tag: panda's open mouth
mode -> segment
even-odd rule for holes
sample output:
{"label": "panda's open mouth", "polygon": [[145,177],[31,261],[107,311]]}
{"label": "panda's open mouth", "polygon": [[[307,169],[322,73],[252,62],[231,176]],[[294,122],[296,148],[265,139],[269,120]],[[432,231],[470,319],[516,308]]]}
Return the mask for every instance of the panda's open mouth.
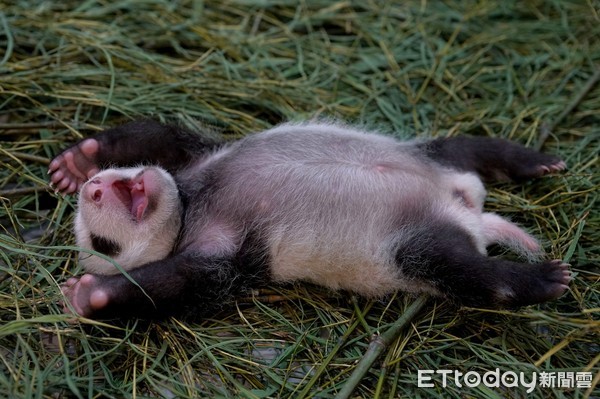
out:
{"label": "panda's open mouth", "polygon": [[128,180],[119,180],[112,183],[112,188],[115,195],[123,204],[123,205],[129,209],[132,216],[137,222],[141,221],[148,206],[149,201],[145,190],[143,176],[138,174],[134,179]]}

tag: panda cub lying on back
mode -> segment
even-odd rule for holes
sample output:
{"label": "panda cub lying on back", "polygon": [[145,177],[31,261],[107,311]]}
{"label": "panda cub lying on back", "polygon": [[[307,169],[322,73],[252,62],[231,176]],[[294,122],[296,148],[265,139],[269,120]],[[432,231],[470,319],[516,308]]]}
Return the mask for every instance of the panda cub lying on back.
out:
{"label": "panda cub lying on back", "polygon": [[558,260],[527,264],[486,256],[486,247],[493,243],[507,246],[531,259],[542,252],[536,239],[498,215],[481,210],[486,193],[481,179],[521,181],[564,169],[566,164],[555,156],[546,155],[497,138],[457,137],[421,142],[400,142],[390,137],[331,123],[285,124],[225,145],[180,128],[151,121],[138,121],[107,130],[70,147],[50,163],[51,182],[61,193],[80,193],[75,229],[78,245],[111,256],[138,283],[138,287],[106,260],[83,252],[79,259],[89,274],[67,280],[62,291],[76,313],[89,317],[141,316],[153,317],[186,311],[208,316],[225,302],[250,287],[272,282],[308,281],[334,289],[345,289],[367,297],[378,297],[399,290],[444,296],[460,304],[482,307],[522,306],[554,299],[564,294],[570,279],[568,265]]}

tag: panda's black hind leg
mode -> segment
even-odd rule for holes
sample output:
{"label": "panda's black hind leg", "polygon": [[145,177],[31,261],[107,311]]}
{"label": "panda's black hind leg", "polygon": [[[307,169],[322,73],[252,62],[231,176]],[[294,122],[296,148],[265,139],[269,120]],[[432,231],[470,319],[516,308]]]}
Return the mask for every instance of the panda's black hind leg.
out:
{"label": "panda's black hind leg", "polygon": [[[438,292],[458,303],[467,306],[492,308],[525,306],[558,298],[567,290],[570,279],[568,265],[559,260],[548,261],[534,264],[520,263],[486,256],[478,252],[469,234],[461,228],[450,223],[443,223],[435,228],[422,232],[416,240],[399,248],[396,256],[397,262],[405,278],[431,286]],[[426,243],[418,247],[414,245],[415,241]]]}
{"label": "panda's black hind leg", "polygon": [[443,165],[467,172],[476,172],[485,180],[489,181],[498,180],[505,180],[522,181],[538,177],[565,169],[567,164],[556,156],[545,154],[512,142],[496,138],[460,136],[456,137],[435,139],[418,145],[423,154],[433,160]]}

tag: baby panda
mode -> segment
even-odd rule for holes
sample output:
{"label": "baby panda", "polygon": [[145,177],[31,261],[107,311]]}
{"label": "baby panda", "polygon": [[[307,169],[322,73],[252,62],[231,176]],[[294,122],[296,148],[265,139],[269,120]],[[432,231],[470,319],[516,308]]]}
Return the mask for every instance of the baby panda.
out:
{"label": "baby panda", "polygon": [[[200,317],[214,315],[224,304],[251,287],[272,283],[305,281],[374,298],[398,291],[426,292],[470,307],[515,307],[552,300],[564,294],[570,280],[568,265],[559,260],[534,262],[542,251],[537,241],[518,226],[495,214],[482,211],[486,193],[482,180],[525,180],[565,169],[565,163],[555,156],[547,155],[498,138],[460,137],[404,142],[372,132],[329,122],[284,124],[231,143],[222,143],[179,127],[143,120],[108,129],[67,149],[49,164],[51,184],[61,193],[80,193],[74,229],[78,246],[110,256],[121,268],[89,251],[81,251],[80,261],[88,273],[68,280],[63,287],[65,310],[96,319],[128,316],[155,317],[185,313]],[[527,263],[486,256],[486,248],[493,243],[507,246],[531,260]]]}

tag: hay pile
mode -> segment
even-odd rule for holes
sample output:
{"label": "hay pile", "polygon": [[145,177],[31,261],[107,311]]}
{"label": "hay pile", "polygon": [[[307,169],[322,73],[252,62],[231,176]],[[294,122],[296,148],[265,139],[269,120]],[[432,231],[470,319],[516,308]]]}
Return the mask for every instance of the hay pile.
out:
{"label": "hay pile", "polygon": [[[524,397],[524,388],[457,387],[452,381],[443,389],[439,377],[434,388],[417,388],[417,370],[501,371],[531,372],[593,372],[590,388],[535,388],[529,398],[598,396],[600,285],[600,174],[598,166],[600,143],[600,86],[596,84],[600,59],[600,11],[597,3],[581,1],[389,1],[296,2],[287,0],[174,1],[160,0],[110,2],[0,0],[0,398],[130,397],[332,397],[356,382],[355,397]],[[211,320],[185,324],[177,319],[148,323],[132,320],[116,325],[86,321],[70,325],[60,309],[60,282],[79,272],[70,229],[74,200],[47,192],[46,166],[52,156],[79,137],[142,115],[189,125],[209,124],[231,139],[284,121],[326,116],[363,124],[402,137],[428,137],[466,134],[504,137],[563,156],[570,171],[523,185],[499,184],[492,187],[486,207],[512,218],[544,240],[548,256],[569,261],[577,275],[570,292],[558,301],[513,312],[452,308],[442,301],[428,301],[361,380],[350,377],[375,334],[385,332],[416,299],[400,295],[380,301],[367,301],[305,285],[274,287],[255,298],[241,298],[235,307]]]}

